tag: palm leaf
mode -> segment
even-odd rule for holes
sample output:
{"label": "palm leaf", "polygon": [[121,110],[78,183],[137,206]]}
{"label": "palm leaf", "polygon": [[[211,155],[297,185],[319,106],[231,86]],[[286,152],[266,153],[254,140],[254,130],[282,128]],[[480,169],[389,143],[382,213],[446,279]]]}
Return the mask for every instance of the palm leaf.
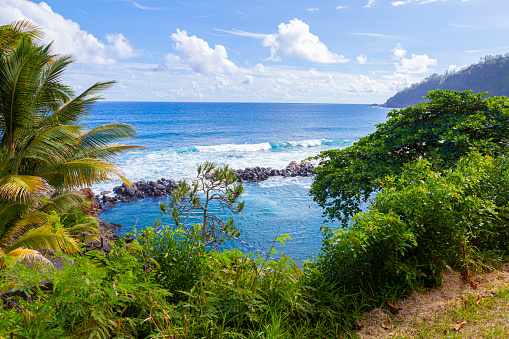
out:
{"label": "palm leaf", "polygon": [[115,82],[113,81],[108,82],[96,83],[79,95],[67,101],[63,104],[56,108],[50,119],[52,123],[69,124],[74,124],[84,119],[84,115],[88,113],[94,103],[101,99],[101,97],[90,97],[88,96],[93,95],[112,86]]}
{"label": "palm leaf", "polygon": [[18,175],[9,175],[0,179],[0,198],[15,201],[28,202],[33,200],[35,193],[39,190],[44,190],[47,186],[47,182],[42,178],[38,176]]}
{"label": "palm leaf", "polygon": [[109,123],[95,128],[83,134],[80,139],[79,146],[84,149],[103,146],[112,142],[120,139],[133,138],[136,136],[136,131],[133,126],[127,124],[119,123]]}
{"label": "palm leaf", "polygon": [[[23,248],[19,248],[4,254],[8,257],[15,258],[14,264],[21,263],[25,265],[25,266],[34,267],[37,263],[41,263],[45,266],[54,267],[52,263],[46,258],[37,251],[29,249]],[[0,257],[0,268],[5,264]]]}
{"label": "palm leaf", "polygon": [[32,229],[22,235],[13,242],[9,247],[4,250],[5,253],[8,253],[19,248],[25,248],[34,250],[51,249],[71,254],[79,251],[79,248],[76,242],[65,229],[51,225],[45,225]]}
{"label": "palm leaf", "polygon": [[132,185],[121,173],[120,169],[113,163],[101,160],[89,158],[86,158],[59,164],[48,169],[48,171],[40,174],[54,187],[65,189],[76,189],[82,187],[89,187],[98,182],[110,180],[116,175],[128,185]]}
{"label": "palm leaf", "polygon": [[112,160],[116,156],[121,153],[127,152],[131,150],[135,150],[147,148],[143,146],[122,145],[114,144],[110,145],[106,145],[97,147],[90,148],[82,151],[82,155],[87,158],[94,158],[98,159],[107,160],[107,161]]}

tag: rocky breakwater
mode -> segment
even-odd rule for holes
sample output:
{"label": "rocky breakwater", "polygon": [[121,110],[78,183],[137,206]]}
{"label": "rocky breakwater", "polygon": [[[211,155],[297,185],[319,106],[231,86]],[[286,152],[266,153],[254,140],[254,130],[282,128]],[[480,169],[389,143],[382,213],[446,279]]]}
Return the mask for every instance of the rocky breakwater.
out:
{"label": "rocky breakwater", "polygon": [[149,181],[141,180],[132,184],[132,186],[127,186],[124,184],[113,188],[113,192],[116,196],[110,196],[111,192],[103,191],[100,196],[96,197],[101,201],[105,207],[113,206],[117,201],[128,202],[141,198],[152,197],[158,197],[170,194],[172,190],[178,186],[177,182],[173,180],[167,180],[163,178],[156,181]]}
{"label": "rocky breakwater", "polygon": [[[170,195],[173,189],[179,186],[175,180],[168,180],[163,178],[156,181],[149,181],[141,180],[132,184],[131,186],[121,185],[113,188],[113,192],[109,191],[103,191],[100,195],[96,195],[95,198],[101,204],[100,208],[103,209],[113,206],[119,201],[124,202],[130,202],[141,198],[152,197],[157,197]],[[289,177],[309,177],[314,175],[313,170],[315,167],[312,163],[303,162],[299,163],[292,161],[285,169],[277,169],[258,167],[234,170],[239,182],[260,182],[276,176]]]}
{"label": "rocky breakwater", "polygon": [[313,164],[305,162],[297,163],[296,161],[292,161],[285,169],[275,169],[271,168],[257,167],[234,170],[239,182],[260,182],[276,176],[289,177],[309,177],[314,175],[313,170],[315,167]]}

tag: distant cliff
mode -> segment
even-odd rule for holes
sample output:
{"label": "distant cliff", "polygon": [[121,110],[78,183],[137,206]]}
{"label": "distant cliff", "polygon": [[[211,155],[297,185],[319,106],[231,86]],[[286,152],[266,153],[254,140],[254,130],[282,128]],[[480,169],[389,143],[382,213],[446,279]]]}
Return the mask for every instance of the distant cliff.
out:
{"label": "distant cliff", "polygon": [[504,56],[500,55],[496,56],[487,56],[482,58],[480,62],[461,69],[456,72],[447,72],[442,75],[434,74],[430,76],[418,83],[413,84],[409,87],[399,92],[385,102],[382,106],[392,108],[400,108],[410,106],[420,102],[426,101],[423,97],[428,91],[436,89],[444,89],[462,91],[471,90],[475,93],[488,92],[488,96],[509,96],[509,53]]}

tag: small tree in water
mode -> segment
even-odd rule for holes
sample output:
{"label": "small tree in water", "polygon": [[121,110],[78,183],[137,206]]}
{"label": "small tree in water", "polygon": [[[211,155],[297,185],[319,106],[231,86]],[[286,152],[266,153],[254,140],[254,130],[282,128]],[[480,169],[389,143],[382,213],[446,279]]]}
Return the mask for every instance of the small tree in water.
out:
{"label": "small tree in water", "polygon": [[[238,237],[240,233],[232,218],[225,222],[217,216],[209,212],[215,201],[224,212],[240,213],[244,206],[244,201],[238,201],[243,192],[244,186],[238,183],[235,173],[227,165],[219,166],[211,162],[206,162],[197,166],[197,180],[190,183],[183,181],[172,192],[172,201],[168,203],[160,203],[161,212],[170,214],[175,222],[175,226],[184,228],[188,236],[196,242],[202,242],[205,246],[212,245],[219,245],[226,240]],[[188,226],[187,222],[189,218],[199,219],[200,223],[193,223],[193,226]]]}

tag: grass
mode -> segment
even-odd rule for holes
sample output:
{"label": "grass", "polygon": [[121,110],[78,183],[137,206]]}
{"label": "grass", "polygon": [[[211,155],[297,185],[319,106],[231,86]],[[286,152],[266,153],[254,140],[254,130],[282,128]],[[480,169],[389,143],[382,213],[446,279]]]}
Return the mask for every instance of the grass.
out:
{"label": "grass", "polygon": [[357,335],[361,338],[478,338],[509,338],[509,264],[505,263],[499,270],[486,273],[478,276],[469,281],[463,281],[460,275],[454,272],[449,272],[444,275],[444,286],[423,292],[415,292],[410,297],[395,304],[396,308],[402,308],[397,312],[379,308],[368,313],[363,320],[366,325]]}

